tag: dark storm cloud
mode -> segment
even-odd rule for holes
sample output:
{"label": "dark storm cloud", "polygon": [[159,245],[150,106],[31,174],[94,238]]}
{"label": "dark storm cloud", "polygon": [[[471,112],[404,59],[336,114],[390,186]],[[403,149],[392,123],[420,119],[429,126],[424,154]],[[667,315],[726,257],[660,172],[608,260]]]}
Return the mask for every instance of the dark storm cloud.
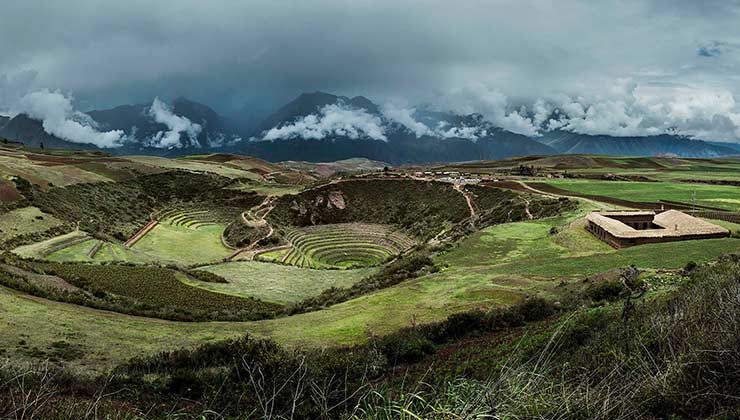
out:
{"label": "dark storm cloud", "polygon": [[[734,95],[740,90],[734,54],[723,54],[722,46],[740,42],[737,1],[557,1],[471,0],[459,2],[410,0],[216,1],[133,1],[5,2],[0,20],[0,72],[10,78],[26,70],[36,74],[28,89],[59,89],[75,96],[77,106],[84,109],[183,95],[209,103],[222,112],[233,111],[245,103],[280,103],[304,91],[323,90],[349,95],[361,94],[403,108],[423,103],[442,104],[461,111],[478,111],[503,126],[525,133],[534,131],[535,102],[543,100],[539,110],[566,105],[573,109],[573,117],[582,120],[574,130],[608,130],[615,124],[626,132],[645,133],[644,121],[662,118],[691,130],[694,118],[735,118]],[[711,134],[724,138],[738,137],[725,131]],[[663,124],[651,123],[650,129],[663,130]],[[718,59],[709,66],[706,54]]]}

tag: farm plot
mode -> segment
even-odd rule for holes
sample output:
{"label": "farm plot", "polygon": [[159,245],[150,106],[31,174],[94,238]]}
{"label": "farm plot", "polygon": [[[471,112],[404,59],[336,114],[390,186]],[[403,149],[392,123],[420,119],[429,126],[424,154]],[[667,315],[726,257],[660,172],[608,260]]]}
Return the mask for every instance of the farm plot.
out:
{"label": "farm plot", "polygon": [[414,245],[414,241],[405,235],[392,230],[388,225],[351,223],[347,224],[332,224],[315,226],[289,231],[284,238],[291,243],[292,247],[282,258],[280,262],[305,268],[339,268],[364,267],[378,265],[410,248]]}
{"label": "farm plot", "polygon": [[696,199],[696,204],[724,209],[732,211],[740,211],[740,188],[735,186],[681,183],[661,182],[634,182],[612,181],[597,181],[593,180],[585,181],[557,180],[559,181],[547,181],[547,184],[573,193],[611,197],[616,199],[640,202],[657,202],[661,200],[666,200],[687,203],[691,203]]}
{"label": "farm plot", "polygon": [[[50,261],[65,262],[113,262],[115,261],[137,263],[154,263],[159,262],[157,258],[140,251],[133,249],[126,248],[120,244],[107,242],[101,242],[97,240],[92,239],[78,243],[52,253],[45,258]],[[93,253],[95,246],[99,246],[98,250]]]}
{"label": "farm plot", "polygon": [[185,282],[185,275],[173,270],[162,268],[119,265],[103,265],[44,263],[36,263],[34,268],[46,274],[59,276],[75,286],[85,289],[100,291],[126,297],[154,309],[189,312],[195,315],[218,312],[227,313],[266,313],[276,310],[280,306],[253,299],[221,294],[189,286]]}
{"label": "farm plot", "polygon": [[253,297],[276,303],[292,303],[318,295],[325,290],[333,287],[342,288],[350,287],[360,280],[377,272],[377,268],[366,268],[351,270],[307,270],[296,267],[250,261],[238,261],[199,268],[224,277],[230,283],[211,283],[199,281],[189,281],[188,284],[215,292],[223,293],[246,297]]}
{"label": "farm plot", "polygon": [[225,226],[215,221],[206,210],[192,210],[187,212],[177,211],[163,214],[161,222],[133,245],[131,249],[151,256],[163,261],[185,264],[194,264],[216,262],[226,257],[231,251],[222,244],[220,238]]}
{"label": "farm plot", "polygon": [[21,246],[13,250],[13,253],[24,257],[37,258],[45,258],[56,252],[60,251],[72,246],[89,242],[91,248],[95,241],[84,231],[76,230],[69,233],[51,238],[46,240],[28,245]]}

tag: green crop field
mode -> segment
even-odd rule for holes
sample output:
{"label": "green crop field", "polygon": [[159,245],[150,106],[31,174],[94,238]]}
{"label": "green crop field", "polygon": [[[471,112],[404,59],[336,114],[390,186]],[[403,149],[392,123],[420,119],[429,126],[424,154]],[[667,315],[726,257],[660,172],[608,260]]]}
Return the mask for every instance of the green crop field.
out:
{"label": "green crop field", "polygon": [[16,254],[24,257],[39,258],[44,258],[62,249],[89,241],[91,239],[85,231],[75,230],[74,231],[39,242],[18,247],[12,251]]}
{"label": "green crop field", "polygon": [[182,309],[186,311],[205,312],[257,310],[274,309],[276,306],[253,299],[212,292],[186,285],[185,274],[164,268],[120,265],[38,263],[34,263],[35,269],[61,277],[77,287],[103,291],[130,298],[153,308],[163,308]]}
{"label": "green crop field", "polygon": [[120,244],[114,243],[104,243],[94,257],[90,258],[89,254],[91,250],[96,244],[97,240],[91,238],[90,240],[76,244],[70,246],[52,253],[47,256],[47,260],[61,262],[111,262],[116,261],[136,263],[155,263],[159,261],[157,258],[135,249],[128,249]]}
{"label": "green crop field", "polygon": [[261,262],[241,261],[214,265],[200,268],[201,269],[224,277],[230,283],[210,283],[190,280],[188,284],[215,292],[224,293],[247,297],[254,297],[263,300],[282,304],[297,302],[306,298],[315,296],[325,290],[333,287],[346,288],[351,286],[361,279],[375,273],[378,269],[372,268],[345,270],[311,270],[290,266]]}
{"label": "green crop field", "polygon": [[163,321],[158,319],[124,315],[113,312],[96,310],[82,306],[48,300],[31,296],[0,286],[0,307],[4,313],[10,313],[13,317],[6,317],[0,325],[0,348],[4,349],[3,356],[19,361],[36,360],[38,353],[51,352],[55,343],[64,342],[85,352],[84,357],[66,361],[73,368],[101,372],[132,357],[167,349],[172,350],[183,347],[192,347],[204,343],[242,335],[246,332],[243,323],[206,322],[199,323]]}
{"label": "green crop field", "polygon": [[149,255],[162,261],[188,265],[217,262],[229,255],[232,251],[223,245],[220,238],[225,226],[212,222],[205,222],[196,218],[189,214],[178,214],[161,222],[147,234],[133,245],[130,249]]}
{"label": "green crop field", "polygon": [[685,203],[691,203],[695,192],[696,204],[734,211],[740,211],[740,187],[719,185],[658,182],[633,182],[611,181],[581,180],[559,180],[546,182],[555,187],[581,194],[600,195],[625,200],[641,202],[656,202],[660,200],[679,201]]}

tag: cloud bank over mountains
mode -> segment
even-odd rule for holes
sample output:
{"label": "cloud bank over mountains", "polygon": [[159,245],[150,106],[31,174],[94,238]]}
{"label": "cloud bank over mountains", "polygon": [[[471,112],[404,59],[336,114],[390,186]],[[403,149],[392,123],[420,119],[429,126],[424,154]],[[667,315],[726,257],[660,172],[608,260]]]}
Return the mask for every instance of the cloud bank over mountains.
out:
{"label": "cloud bank over mountains", "polygon": [[[222,114],[244,119],[288,101],[301,92],[319,90],[350,96],[364,95],[383,105],[400,98],[407,105],[384,111],[385,118],[396,120],[418,136],[477,135],[471,128],[460,134],[415,120],[412,110],[426,108],[479,113],[495,126],[533,137],[552,127],[589,134],[644,135],[671,132],[713,140],[740,142],[740,78],[736,75],[740,64],[740,3],[736,0],[647,0],[641,1],[535,0],[525,3],[513,0],[400,2],[388,0],[349,2],[339,0],[238,2],[182,0],[111,2],[76,0],[69,2],[28,1],[3,4],[0,49],[0,93],[0,112],[48,111],[43,105],[28,101],[58,101],[57,92],[77,107],[62,104],[65,111],[47,117],[45,127],[72,140],[112,145],[126,140],[92,125],[78,112],[129,103],[149,103],[155,96],[170,98],[183,95],[215,107]],[[378,124],[346,110],[334,110],[269,135],[275,138],[328,135],[338,130],[379,139],[384,135]],[[199,122],[178,121],[161,117],[168,127],[154,144],[176,147],[173,130],[188,138]],[[22,105],[18,99],[32,92],[41,92]]]}
{"label": "cloud bank over mountains", "polygon": [[[82,144],[91,144],[101,148],[114,148],[123,146],[126,142],[135,140],[136,127],[132,127],[132,134],[128,136],[123,130],[101,130],[95,120],[88,115],[75,109],[72,97],[57,90],[45,88],[31,90],[36,75],[33,71],[11,75],[0,75],[0,114],[11,116],[25,114],[33,119],[41,121],[44,132],[70,142]],[[165,149],[182,147],[181,135],[187,136],[192,145],[200,146],[197,138],[202,129],[200,125],[191,121],[186,117],[175,115],[168,104],[155,97],[146,114],[156,123],[164,124],[168,129],[159,132],[148,138],[141,139],[146,146]],[[223,143],[225,139],[216,139],[214,141]]]}
{"label": "cloud bank over mountains", "polygon": [[192,145],[199,147],[201,146],[197,138],[202,129],[201,125],[194,123],[187,118],[182,116],[175,115],[167,104],[159,99],[159,97],[155,97],[148,112],[155,122],[163,124],[168,127],[168,131],[159,131],[151,138],[146,140],[145,144],[151,147],[170,149],[171,148],[179,148],[183,146],[181,139],[181,135],[186,135],[190,141]]}
{"label": "cloud bank over mountains", "polygon": [[124,140],[124,134],[122,130],[99,131],[91,118],[85,114],[74,110],[71,100],[60,92],[44,89],[29,93],[20,98],[17,104],[16,112],[26,114],[30,117],[41,121],[44,129],[47,133],[71,142],[93,144],[99,147],[108,148],[121,146]]}
{"label": "cloud bank over mountains", "polygon": [[318,140],[333,136],[339,136],[353,139],[364,138],[386,141],[385,130],[382,120],[378,117],[369,113],[363,109],[350,108],[342,104],[330,104],[321,108],[318,114],[310,114],[291,124],[272,128],[264,134],[263,140],[289,139],[293,138],[314,139]]}

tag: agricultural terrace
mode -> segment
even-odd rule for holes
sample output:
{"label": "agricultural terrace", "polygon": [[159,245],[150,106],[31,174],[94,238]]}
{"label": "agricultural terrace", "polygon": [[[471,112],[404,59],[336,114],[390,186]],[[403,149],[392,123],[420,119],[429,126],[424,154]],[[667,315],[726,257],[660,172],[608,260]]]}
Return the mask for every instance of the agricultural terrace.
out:
{"label": "agricultural terrace", "polygon": [[121,244],[101,241],[93,238],[88,238],[88,240],[71,244],[48,255],[44,258],[50,261],[63,262],[119,262],[142,263],[144,264],[161,262],[156,257],[131,248],[127,248]]}
{"label": "agricultural terrace", "polygon": [[74,231],[38,242],[18,247],[13,250],[13,253],[23,257],[43,259],[65,248],[92,241],[92,239],[85,231],[75,230]]}
{"label": "agricultural terrace", "polygon": [[543,182],[561,189],[579,194],[604,196],[624,200],[640,202],[657,202],[661,200],[675,201],[690,204],[695,196],[698,205],[720,208],[731,211],[740,211],[740,188],[735,186],[660,182],[637,182],[615,181],[581,180],[549,180]]}
{"label": "agricultural terrace", "polygon": [[[326,185],[305,191],[295,195],[285,195],[277,198],[274,203],[274,208],[266,218],[274,226],[282,228],[355,222],[390,225],[414,237],[427,238],[434,236],[443,229],[470,216],[470,212],[464,196],[447,183],[392,179],[387,180],[365,179],[352,179]],[[517,196],[507,191],[490,189],[492,194],[499,194],[503,200]]]}
{"label": "agricultural terrace", "polygon": [[[498,225],[471,234],[448,252],[434,259],[442,271],[405,281],[399,284],[314,312],[274,319],[245,323],[188,324],[130,317],[97,311],[73,305],[51,302],[40,304],[33,298],[21,297],[15,292],[0,288],[0,304],[21,314],[37,311],[41,304],[50,316],[47,320],[24,316],[24,330],[10,330],[2,340],[26,340],[31,347],[46,348],[72,325],[87,325],[72,336],[64,336],[66,340],[92,351],[96,366],[108,366],[144,350],[149,351],[172,347],[171,342],[157,343],[148,331],[154,331],[180,338],[188,331],[199,332],[182,343],[186,346],[194,340],[215,339],[248,331],[258,335],[270,336],[288,346],[322,346],[363,342],[370,335],[386,334],[411,323],[440,320],[451,314],[469,309],[505,306],[532,296],[557,297],[561,292],[560,281],[579,281],[588,276],[632,264],[648,270],[681,268],[690,261],[701,262],[740,249],[740,240],[732,238],[645,245],[616,251],[585,231],[583,216],[593,208],[588,207],[560,217]],[[257,278],[267,269],[280,268],[294,269],[298,272],[347,274],[354,271],[309,270],[266,264],[239,262],[213,266],[206,269],[221,274],[230,280]],[[102,360],[103,349],[118,348],[122,351]],[[9,351],[23,359],[23,351],[12,344]],[[126,280],[129,288],[138,288],[141,282]],[[240,283],[231,290],[217,290],[236,294]],[[141,342],[129,340],[132,336],[141,337]],[[286,276],[282,283],[288,285],[292,280]],[[108,331],[104,337],[94,331]],[[46,334],[36,334],[37,328]],[[211,327],[212,334],[204,334]],[[60,331],[50,330],[55,325]]]}
{"label": "agricultural terrace", "polygon": [[226,279],[229,283],[216,283],[193,280],[186,283],[192,286],[206,289],[215,292],[245,297],[254,297],[269,302],[273,302],[282,304],[299,302],[304,299],[316,296],[322,292],[333,287],[340,288],[348,288],[360,280],[377,272],[378,268],[368,268],[349,270],[309,270],[291,266],[252,261],[237,261],[198,268],[218,275]]}
{"label": "agricultural terrace", "polygon": [[415,243],[412,239],[386,225],[357,223],[319,225],[291,230],[283,236],[291,244],[291,248],[276,255],[268,255],[261,258],[276,261],[279,256],[279,262],[305,268],[344,268],[374,266],[380,264],[412,247]]}
{"label": "agricultural terrace", "polygon": [[232,251],[221,243],[221,235],[226,225],[219,223],[205,210],[195,210],[182,212],[174,210],[162,215],[162,220],[150,231],[132,245],[131,249],[148,255],[162,261],[167,261],[187,265],[217,262],[229,255]]}
{"label": "agricultural terrace", "polygon": [[129,247],[118,243],[98,240],[81,231],[77,231],[51,238],[41,242],[16,248],[14,252],[19,255],[61,262],[99,262],[164,263],[187,265],[210,263],[219,261],[232,252],[221,243],[220,236],[225,225],[216,222],[217,217],[204,210],[171,210],[162,214],[163,220]]}

